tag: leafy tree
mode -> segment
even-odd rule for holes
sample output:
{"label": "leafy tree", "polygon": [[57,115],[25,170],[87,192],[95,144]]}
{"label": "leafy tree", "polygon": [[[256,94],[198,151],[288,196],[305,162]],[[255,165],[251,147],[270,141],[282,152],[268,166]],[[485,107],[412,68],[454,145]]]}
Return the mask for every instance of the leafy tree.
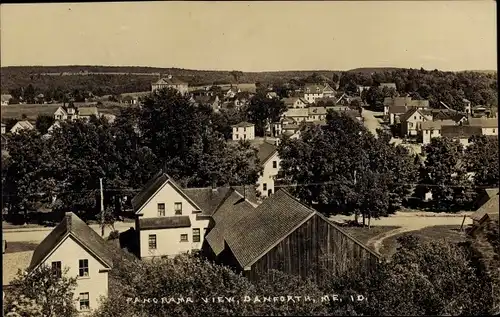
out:
{"label": "leafy tree", "polygon": [[147,97],[139,113],[139,128],[145,145],[149,147],[160,162],[161,166],[171,175],[187,186],[227,185],[232,176],[233,167],[227,165],[232,154],[228,147],[223,135],[215,130],[219,128],[214,124],[214,111],[208,107],[196,106],[190,103],[187,97],[181,95],[175,91],[167,89]]}
{"label": "leafy tree", "polygon": [[377,315],[386,316],[399,315],[482,315],[491,313],[491,291],[468,259],[467,252],[459,246],[442,241],[436,241],[424,242],[411,235],[399,239],[400,246],[390,262],[383,262],[371,274],[347,274],[341,278],[331,279],[330,289],[334,289],[337,293],[356,294],[361,294],[367,297],[366,301],[354,305],[348,301],[341,303],[333,303],[330,308],[332,313],[338,315],[346,314],[355,315]]}
{"label": "leafy tree", "polygon": [[21,295],[16,299],[12,299],[9,295],[8,300],[5,316],[10,317],[43,317],[42,310],[42,306],[37,303],[34,299],[28,299],[25,295]]}
{"label": "leafy tree", "polygon": [[292,276],[279,271],[273,270],[262,277],[260,281],[256,283],[256,293],[261,295],[260,301],[264,295],[272,298],[286,296],[301,296],[301,298],[288,301],[282,302],[266,302],[254,304],[254,310],[252,315],[265,316],[323,316],[328,315],[327,307],[320,299],[324,294],[316,284],[310,280],[305,280],[297,276]]}
{"label": "leafy tree", "polygon": [[[206,316],[247,315],[252,304],[242,302],[245,295],[254,295],[254,288],[250,282],[241,276],[236,274],[229,269],[190,255],[180,255],[173,259],[154,259],[149,262],[138,262],[123,264],[118,267],[119,272],[115,272],[113,277],[115,285],[120,286],[113,288],[109,298],[97,312],[96,316],[117,316],[125,312],[125,316],[187,316],[196,315],[202,312]],[[183,297],[186,302],[188,296],[193,302],[170,304],[135,302],[135,298],[177,299]],[[212,302],[212,298],[218,297],[234,297],[234,301],[229,302],[224,298],[225,303]],[[123,300],[125,296],[134,300],[121,302],[120,305],[116,305],[117,300]],[[206,298],[210,299],[206,303],[202,300]],[[236,303],[236,299],[241,301]]]}
{"label": "leafy tree", "polygon": [[419,192],[431,192],[434,207],[440,210],[456,211],[467,207],[472,200],[474,193],[472,189],[472,183],[469,179],[466,169],[466,165],[464,161],[463,148],[462,144],[455,140],[444,138],[435,138],[423,148],[426,158],[420,174],[419,185]]}
{"label": "leafy tree", "polygon": [[42,134],[46,134],[51,125],[53,124],[55,120],[53,116],[47,115],[38,115],[36,121],[35,126],[38,131]]}
{"label": "leafy tree", "polygon": [[255,126],[256,134],[263,136],[265,132],[265,130],[269,123],[278,121],[282,114],[286,111],[286,107],[282,101],[278,99],[270,99],[266,97],[264,93],[260,93],[253,97],[250,101],[248,109],[248,117],[253,124],[254,122]]}
{"label": "leafy tree", "polygon": [[[42,315],[51,317],[60,316],[70,317],[78,315],[74,303],[73,292],[76,286],[76,277],[71,277],[67,276],[68,268],[65,269],[61,277],[57,277],[49,266],[43,265],[29,273],[19,270],[15,279],[11,282],[12,288],[11,292],[13,299],[24,296],[25,301],[34,302],[37,304],[32,308],[37,312],[39,309],[38,305],[41,306]],[[14,306],[13,300],[10,305]]]}
{"label": "leafy tree", "polygon": [[6,120],[5,118],[6,130],[6,131],[10,131],[18,121],[17,119],[13,118],[7,118]]}
{"label": "leafy tree", "polygon": [[410,191],[409,183],[416,171],[412,158],[405,149],[389,144],[388,140],[377,139],[361,124],[356,120],[344,114],[329,113],[327,117],[327,124],[324,128],[314,127],[303,130],[300,138],[294,140],[285,138],[281,143],[278,149],[281,160],[281,176],[287,181],[293,184],[311,184],[306,186],[297,186],[293,191],[296,196],[309,204],[316,203],[322,212],[329,213],[337,213],[354,214],[356,218],[359,214],[363,213],[363,218],[386,216],[399,208],[404,198],[409,195]]}
{"label": "leafy tree", "polygon": [[40,198],[40,194],[50,190],[50,185],[45,182],[40,182],[40,178],[50,170],[52,163],[51,159],[47,154],[49,148],[45,146],[46,142],[37,131],[31,130],[24,130],[9,137],[9,163],[5,175],[5,191],[9,198],[9,204],[14,212],[24,211],[25,220],[27,219],[28,211],[34,209]]}
{"label": "leafy tree", "polygon": [[474,185],[478,187],[480,186],[497,187],[499,186],[499,162],[498,139],[485,136],[475,136],[470,139],[471,143],[465,150],[465,161],[467,165],[467,171],[474,173]]}

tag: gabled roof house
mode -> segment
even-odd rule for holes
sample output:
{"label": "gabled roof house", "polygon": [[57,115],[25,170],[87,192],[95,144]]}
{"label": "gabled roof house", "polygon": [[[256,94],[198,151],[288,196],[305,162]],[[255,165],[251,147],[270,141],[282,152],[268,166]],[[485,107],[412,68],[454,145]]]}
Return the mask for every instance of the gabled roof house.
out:
{"label": "gabled roof house", "polygon": [[32,256],[28,271],[31,272],[36,269],[41,265],[48,265],[59,275],[63,274],[66,268],[70,271],[66,272],[68,276],[77,277],[77,284],[74,294],[77,301],[77,310],[84,312],[99,307],[99,300],[101,296],[107,297],[108,291],[108,272],[112,269],[113,263],[109,250],[103,238],[72,212],[67,212],[61,221],[36,248]]}

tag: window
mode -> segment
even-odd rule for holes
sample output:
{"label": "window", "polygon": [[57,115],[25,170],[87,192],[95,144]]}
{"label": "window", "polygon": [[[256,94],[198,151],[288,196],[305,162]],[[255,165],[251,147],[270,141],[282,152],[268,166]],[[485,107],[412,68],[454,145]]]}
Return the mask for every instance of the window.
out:
{"label": "window", "polygon": [[85,293],[80,293],[79,296],[80,310],[88,310],[90,309],[89,300],[89,293],[87,292]]}
{"label": "window", "polygon": [[82,277],[88,277],[89,275],[89,270],[88,259],[80,259],[79,262],[79,276]]}
{"label": "window", "polygon": [[188,242],[188,234],[181,234],[180,237],[180,242]]}
{"label": "window", "polygon": [[245,128],[244,126],[243,131],[246,132],[246,127]]}
{"label": "window", "polygon": [[273,163],[273,168],[277,168],[277,161],[273,161],[273,162],[272,165]]}
{"label": "window", "polygon": [[158,216],[165,216],[165,203],[158,203]]}
{"label": "window", "polygon": [[244,134],[244,139],[246,139],[246,134]]}
{"label": "window", "polygon": [[57,278],[61,278],[62,276],[62,268],[61,261],[54,261],[56,262],[52,262],[52,269],[54,274]]}
{"label": "window", "polygon": [[157,243],[156,236],[154,233],[153,235],[149,235],[148,240],[149,249],[151,250],[155,250],[157,247]]}
{"label": "window", "polygon": [[263,183],[263,191],[266,191],[267,189],[267,184],[265,183]]}
{"label": "window", "polygon": [[193,231],[193,242],[200,242],[200,229],[198,228],[194,228]]}
{"label": "window", "polygon": [[492,133],[495,133],[495,129],[492,129]]}
{"label": "window", "polygon": [[417,118],[415,115],[414,117],[415,121]]}
{"label": "window", "polygon": [[174,205],[175,214],[178,215],[182,215],[182,202],[176,202]]}
{"label": "window", "polygon": [[429,131],[427,130],[424,131],[426,132],[424,133],[429,134]]}

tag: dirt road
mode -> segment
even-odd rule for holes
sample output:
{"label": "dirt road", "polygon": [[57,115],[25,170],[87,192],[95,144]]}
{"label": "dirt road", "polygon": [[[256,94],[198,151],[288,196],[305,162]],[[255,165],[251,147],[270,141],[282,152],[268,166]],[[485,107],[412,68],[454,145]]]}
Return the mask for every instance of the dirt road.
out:
{"label": "dirt road", "polygon": [[[392,236],[405,232],[414,231],[433,226],[450,225],[455,225],[460,226],[463,222],[465,227],[473,222],[468,216],[472,213],[466,212],[457,214],[435,213],[398,212],[396,214],[379,219],[372,219],[371,224],[373,226],[394,226],[401,227],[383,233],[370,239],[367,243],[368,246],[372,246],[378,253],[384,240]],[[353,220],[354,216],[334,216],[330,218],[335,221],[342,222],[348,220]]]}

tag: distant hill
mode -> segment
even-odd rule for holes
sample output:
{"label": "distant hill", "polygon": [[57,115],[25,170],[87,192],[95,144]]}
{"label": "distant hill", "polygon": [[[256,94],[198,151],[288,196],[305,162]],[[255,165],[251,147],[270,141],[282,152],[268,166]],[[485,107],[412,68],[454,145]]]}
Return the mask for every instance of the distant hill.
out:
{"label": "distant hill", "polygon": [[[1,68],[1,90],[3,94],[11,90],[31,84],[41,90],[45,90],[51,87],[58,87],[74,89],[89,89],[93,91],[98,87],[103,85],[110,88],[105,92],[110,94],[112,90],[118,90],[122,93],[127,92],[145,91],[150,89],[151,82],[155,81],[158,76],[170,74],[186,82],[191,86],[197,86],[217,84],[235,84],[236,80],[230,71],[196,70],[177,68],[167,68],[132,66],[90,66],[81,65],[77,66],[14,66]],[[330,78],[336,71],[313,70],[309,71],[281,71],[259,72],[241,72],[237,80],[241,83],[254,83],[259,82],[264,84],[279,81],[304,78],[315,73]]]}
{"label": "distant hill", "polygon": [[357,68],[349,70],[347,71],[349,72],[364,73],[369,74],[379,72],[392,71],[400,69],[402,69],[403,68],[389,67],[375,67],[369,68],[371,67],[368,67],[364,68]]}

